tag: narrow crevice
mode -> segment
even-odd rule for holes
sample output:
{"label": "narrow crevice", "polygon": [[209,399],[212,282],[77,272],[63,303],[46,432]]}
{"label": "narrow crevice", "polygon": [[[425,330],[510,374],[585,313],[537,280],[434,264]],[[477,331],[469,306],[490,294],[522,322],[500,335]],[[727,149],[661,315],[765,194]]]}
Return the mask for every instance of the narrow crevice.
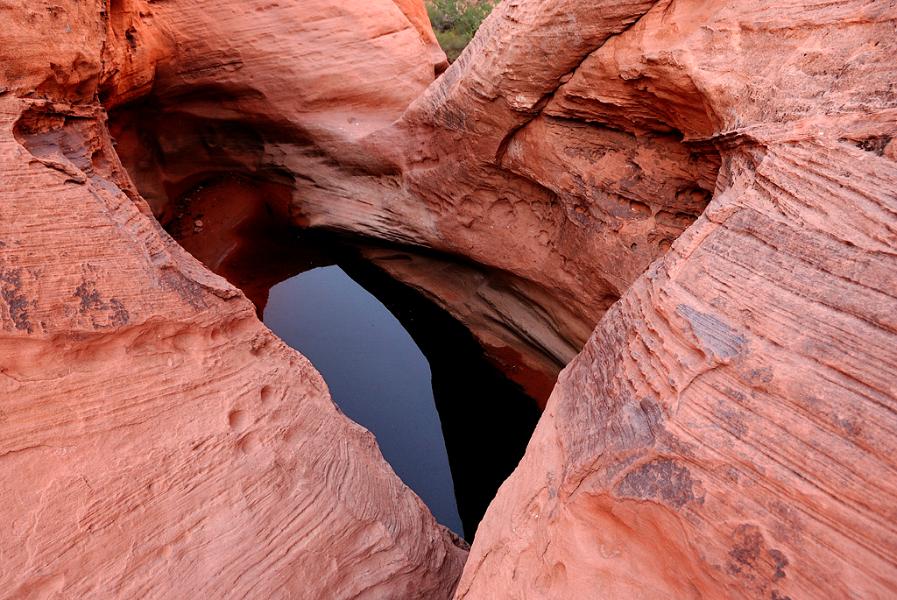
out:
{"label": "narrow crevice", "polygon": [[[576,355],[593,323],[579,327],[588,320],[565,305],[562,292],[456,255],[297,227],[302,175],[271,164],[269,149],[284,139],[276,123],[233,120],[220,107],[215,89],[182,92],[177,101],[150,97],[115,108],[108,117],[118,156],[160,223],[183,248],[244,292],[265,319],[271,288],[317,269],[336,266],[373,295],[398,319],[429,362],[433,394],[447,449],[463,532],[469,540],[498,488],[519,462],[561,368]],[[593,230],[607,227],[633,237],[621,239],[633,269],[643,273],[707,207],[719,163],[713,144],[690,144],[675,130],[635,134],[607,124],[543,113],[554,93],[546,95],[528,120],[505,136],[495,157],[498,167],[546,191],[586,241]],[[543,153],[560,156],[570,189],[527,165],[524,151],[533,144],[551,144],[560,131],[578,136],[586,155],[571,154],[570,148]],[[591,167],[604,153],[618,153],[633,172],[616,188],[591,181]],[[594,310],[602,314],[626,291],[593,275]],[[664,166],[640,164],[640,151],[647,142],[664,153]],[[305,139],[291,139],[286,142],[323,161],[332,160]],[[348,178],[354,174],[351,166],[333,165]],[[524,139],[538,129],[529,146]]]}
{"label": "narrow crevice", "polygon": [[[463,530],[458,532],[470,540],[498,488],[519,462],[561,365],[550,355],[534,360],[553,363],[547,377],[524,356],[545,351],[520,338],[521,347],[499,344],[487,357],[482,344],[467,327],[428,297],[395,279],[382,255],[404,256],[428,270],[438,264],[447,274],[481,282],[491,295],[505,293],[519,304],[528,302],[507,278],[467,260],[417,248],[398,246],[337,233],[296,228],[291,216],[296,176],[267,167],[264,162],[265,135],[255,127],[243,123],[206,119],[168,109],[156,99],[150,98],[116,108],[109,117],[118,155],[165,230],[188,252],[243,291],[256,306],[260,318],[265,318],[272,287],[320,268],[337,266],[371,293],[400,321],[429,362],[433,398],[439,415]],[[381,445],[388,454],[390,432],[379,432]],[[516,335],[504,322],[506,340]]]}
{"label": "narrow crevice", "polygon": [[[280,282],[323,267],[337,266],[380,301],[401,323],[429,362],[432,390],[444,437],[463,531],[458,531],[471,541],[479,522],[501,483],[512,473],[523,453],[540,414],[539,403],[487,359],[481,346],[468,329],[440,307],[365,258],[366,254],[389,252],[413,256],[415,250],[318,230],[302,230],[287,226],[272,206],[272,193],[264,191],[267,184],[240,173],[216,176],[193,189],[176,205],[174,218],[165,227],[180,244],[214,271],[224,276],[244,291],[268,323],[265,311],[270,289]],[[299,296],[295,298],[297,310],[315,311]],[[538,388],[547,395],[553,381]],[[406,414],[402,420],[414,423],[415,414]],[[390,444],[383,434],[376,432],[382,444]],[[294,347],[304,352],[301,339]],[[447,257],[439,257],[447,265],[453,265]],[[340,386],[334,385],[336,403]],[[435,260],[433,252],[428,253],[427,261]],[[350,368],[342,377],[352,377]],[[363,344],[363,331],[357,341]],[[361,425],[373,427],[361,419]],[[277,324],[270,324],[277,334]]]}

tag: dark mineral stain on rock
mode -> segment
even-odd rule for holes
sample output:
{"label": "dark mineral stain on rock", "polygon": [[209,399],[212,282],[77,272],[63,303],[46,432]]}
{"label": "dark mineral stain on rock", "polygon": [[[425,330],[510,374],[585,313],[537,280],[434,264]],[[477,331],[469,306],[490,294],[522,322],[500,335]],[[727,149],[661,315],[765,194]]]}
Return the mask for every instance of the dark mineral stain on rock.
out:
{"label": "dark mineral stain on rock", "polygon": [[772,598],[784,599],[788,597],[779,594],[775,589],[770,592],[770,587],[776,582],[784,579],[787,575],[785,569],[790,562],[784,552],[776,548],[769,548],[763,532],[758,526],[748,523],[744,523],[735,528],[732,535],[732,545],[729,551],[729,560],[726,568],[730,574],[741,577],[744,584],[756,592],[758,596],[770,594]]}
{"label": "dark mineral stain on rock", "polygon": [[713,315],[704,313],[684,304],[679,304],[676,312],[689,322],[694,333],[703,346],[705,350],[720,359],[729,359],[741,354],[746,343],[746,339],[725,323]]}
{"label": "dark mineral stain on rock", "polygon": [[0,270],[0,296],[6,303],[9,309],[10,317],[15,325],[16,329],[33,333],[33,327],[29,319],[28,309],[29,303],[27,297],[21,292],[22,286],[21,269],[10,269],[8,270]]}
{"label": "dark mineral stain on rock", "polygon": [[122,326],[128,324],[130,320],[130,316],[122,301],[116,298],[111,298],[108,302],[104,300],[96,286],[96,282],[84,280],[74,291],[73,296],[80,299],[79,311],[81,315],[89,315],[92,324],[95,329],[102,329],[113,326]]}
{"label": "dark mineral stain on rock", "polygon": [[742,524],[735,530],[733,538],[734,543],[728,554],[731,558],[730,567],[730,571],[736,573],[742,572],[744,570],[754,570],[757,566],[758,560],[760,559],[763,546],[763,537],[758,527],[748,524]]}
{"label": "dark mineral stain on rock", "polygon": [[670,459],[660,459],[639,466],[634,470],[629,472],[616,487],[615,493],[621,497],[656,500],[675,508],[680,508],[686,504],[697,499],[694,489],[695,482],[687,468]]}
{"label": "dark mineral stain on rock", "polygon": [[109,304],[112,312],[111,321],[114,326],[122,326],[128,324],[130,320],[130,317],[129,313],[124,306],[123,302],[116,298],[111,298]]}
{"label": "dark mineral stain on rock", "polygon": [[86,281],[81,283],[73,294],[81,300],[80,313],[85,314],[92,310],[98,310],[102,309],[103,305],[99,292],[97,291],[95,282]]}
{"label": "dark mineral stain on rock", "polygon": [[779,549],[771,549],[767,552],[772,559],[776,570],[774,574],[774,579],[779,579],[784,578],[786,574],[784,570],[789,563],[787,558]]}
{"label": "dark mineral stain on rock", "polygon": [[172,269],[166,269],[161,277],[161,282],[164,289],[175,291],[181,299],[195,308],[199,309],[206,308],[206,304],[202,288],[199,284],[189,279],[181,273]]}

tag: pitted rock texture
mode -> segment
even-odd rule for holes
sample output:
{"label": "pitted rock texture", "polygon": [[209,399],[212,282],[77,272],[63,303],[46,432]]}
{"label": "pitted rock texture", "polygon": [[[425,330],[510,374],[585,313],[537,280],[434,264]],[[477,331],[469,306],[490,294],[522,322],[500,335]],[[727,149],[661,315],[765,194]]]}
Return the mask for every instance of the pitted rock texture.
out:
{"label": "pitted rock texture", "polygon": [[[110,105],[148,93],[157,70],[188,68],[178,76],[195,82],[209,73],[252,68],[250,45],[222,44],[214,28],[239,21],[262,55],[295,45],[308,59],[313,49],[336,62],[318,61],[319,76],[303,81],[296,72],[256,70],[256,76],[287,95],[282,77],[321,96],[341,96],[347,69],[389,79],[402,72],[415,74],[381,92],[391,98],[377,109],[398,111],[433,78],[434,69],[419,32],[389,0],[332,7],[329,3],[166,3],[117,1],[6,2],[0,9],[0,475],[0,558],[0,598],[373,598],[450,597],[468,553],[385,464],[372,435],[337,411],[318,372],[259,323],[253,306],[239,290],[205,268],[164,233],[120,163],[99,96]],[[180,14],[197,46],[219,48],[211,64],[174,61],[172,52],[191,53],[162,20],[169,9]],[[357,76],[351,93],[366,94]],[[356,60],[367,52],[372,63]]]}

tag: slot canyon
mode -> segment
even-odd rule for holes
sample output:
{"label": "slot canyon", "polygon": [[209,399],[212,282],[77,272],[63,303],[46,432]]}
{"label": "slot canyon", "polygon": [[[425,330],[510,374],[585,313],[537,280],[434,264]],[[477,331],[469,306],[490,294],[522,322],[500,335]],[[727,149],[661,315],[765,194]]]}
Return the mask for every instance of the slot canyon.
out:
{"label": "slot canyon", "polygon": [[0,0],[0,598],[301,598],[306,599],[891,598],[897,595],[897,7],[896,1],[501,0],[451,65],[436,39],[424,0],[222,0]]}

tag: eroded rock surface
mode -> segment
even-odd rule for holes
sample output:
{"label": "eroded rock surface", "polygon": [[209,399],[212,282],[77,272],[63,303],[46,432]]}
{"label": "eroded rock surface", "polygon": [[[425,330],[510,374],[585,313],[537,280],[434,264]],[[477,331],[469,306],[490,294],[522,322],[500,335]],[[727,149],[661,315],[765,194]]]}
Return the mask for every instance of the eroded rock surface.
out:
{"label": "eroded rock surface", "polygon": [[[482,524],[456,598],[696,597],[793,598],[887,598],[897,589],[897,535],[894,529],[897,384],[897,165],[884,149],[896,134],[894,3],[848,2],[835,5],[677,2],[658,2],[625,31],[592,49],[534,118],[508,142],[504,164],[567,199],[586,199],[583,219],[614,212],[611,200],[649,188],[656,199],[641,219],[652,221],[652,230],[622,226],[613,236],[644,247],[685,227],[714,190],[704,214],[673,243],[670,251],[633,282],[601,320],[582,353],[563,372],[523,462],[499,492]],[[514,3],[506,3],[493,18],[492,28],[520,31]],[[535,28],[533,35],[562,42],[561,20]],[[651,178],[630,176],[638,164],[650,164]],[[617,260],[637,271],[639,253]],[[707,187],[714,164],[720,165],[714,188]],[[471,72],[485,62],[470,55]],[[583,162],[579,149],[598,150]]]}
{"label": "eroded rock surface", "polygon": [[[412,73],[388,88],[373,80],[368,87],[381,89],[377,109],[398,111],[432,79],[434,69],[419,32],[390,1],[333,6],[328,3],[152,3],[124,2],[12,2],[0,7],[0,313],[0,524],[0,596],[14,598],[173,598],[192,597],[397,598],[450,596],[466,556],[462,543],[440,525],[383,460],[372,435],[337,411],[318,372],[261,325],[243,293],[204,267],[163,232],[119,161],[98,93],[109,106],[144,95],[157,83],[156,72],[172,69],[205,99],[202,77],[252,68],[253,56],[277,53],[297,42],[287,62],[305,59],[306,81],[298,72],[255,70],[255,76],[286,98],[300,85],[319,98],[366,94],[360,75],[390,79]],[[247,41],[225,44],[214,32],[243,22]],[[165,14],[177,12],[195,44],[185,46]],[[147,173],[152,173],[152,147],[131,139]],[[209,44],[217,48],[208,63],[190,63],[185,57]],[[319,61],[317,78],[307,60],[317,51],[335,62]],[[354,87],[346,93],[345,74],[354,68]]]}
{"label": "eroded rock surface", "polygon": [[[506,0],[495,10],[465,54],[432,85],[444,65],[415,3],[223,3],[120,1],[109,3],[15,4],[1,12],[31,25],[3,28],[3,145],[2,282],[5,457],[7,473],[37,473],[7,494],[15,559],[6,588],[24,592],[109,590],[139,594],[170,578],[193,592],[286,590],[301,597],[333,589],[379,597],[450,592],[464,556],[382,463],[369,438],[335,412],[311,367],[262,329],[242,295],[179,250],[149,218],[177,219],[180,199],[233,176],[294,224],[343,230],[462,257],[457,263],[392,261],[388,251],[370,258],[452,309],[499,358],[518,351],[525,370],[550,378],[568,361],[522,464],[501,490],[480,527],[457,598],[889,597],[897,585],[897,387],[897,103],[893,1],[785,2]],[[164,531],[189,533],[165,543],[146,514],[187,515]],[[116,147],[105,131],[104,108],[110,111]],[[240,562],[261,547],[268,562]],[[327,477],[300,474],[321,464]]]}

